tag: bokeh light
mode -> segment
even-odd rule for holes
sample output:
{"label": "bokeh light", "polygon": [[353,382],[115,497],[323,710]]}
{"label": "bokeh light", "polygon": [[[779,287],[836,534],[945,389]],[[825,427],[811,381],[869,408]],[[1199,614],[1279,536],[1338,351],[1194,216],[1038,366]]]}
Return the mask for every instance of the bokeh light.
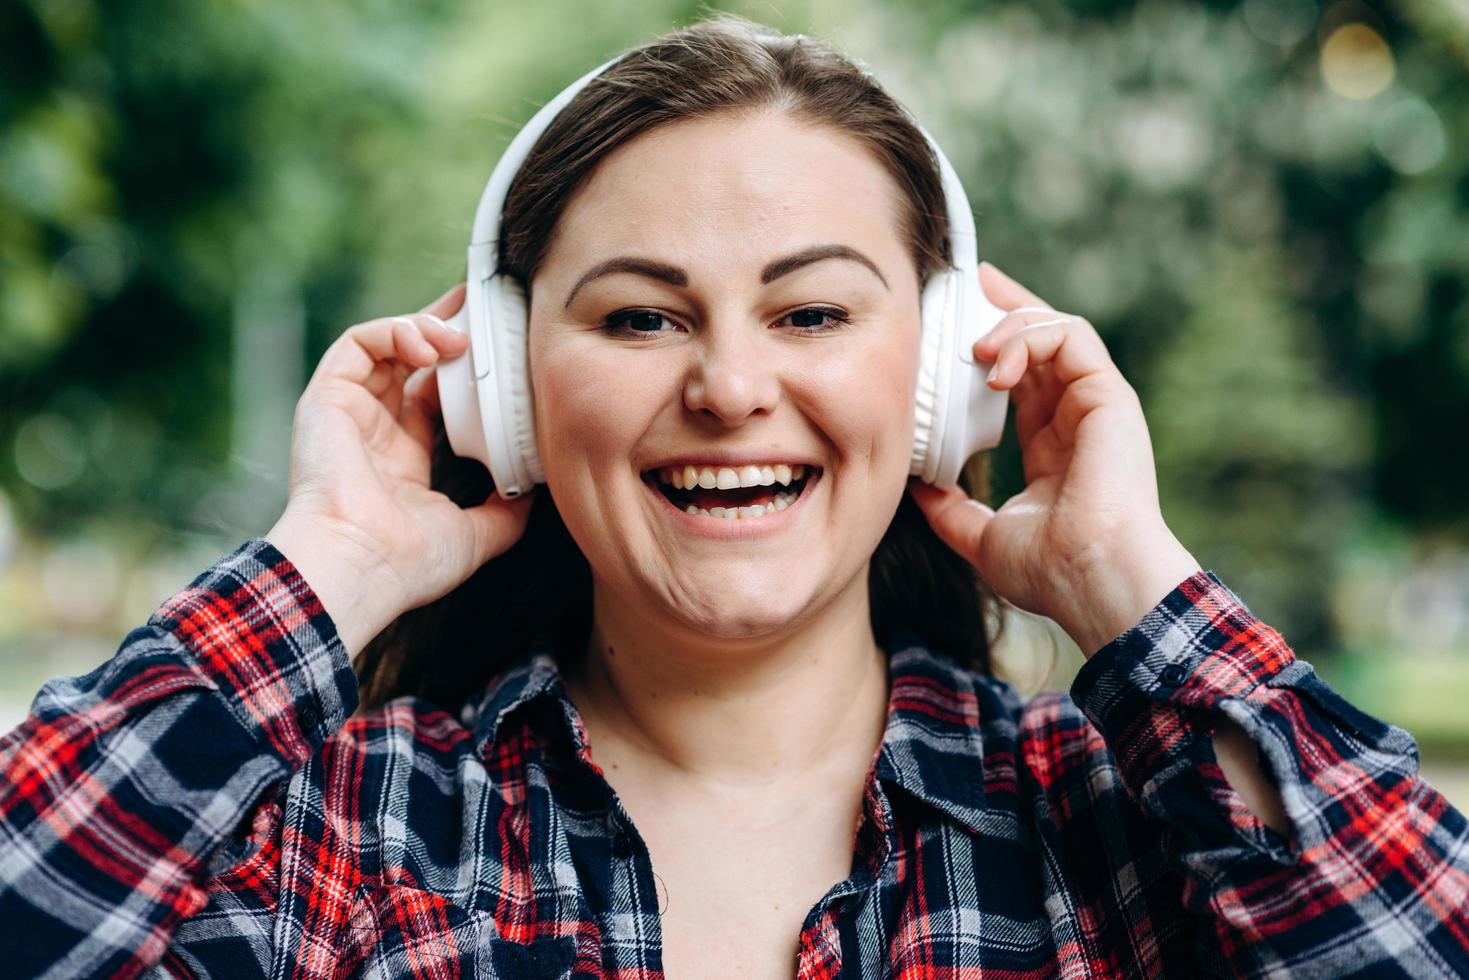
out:
{"label": "bokeh light", "polygon": [[70,484],[80,477],[86,465],[87,455],[83,434],[70,419],[57,414],[43,413],[33,416],[22,423],[15,435],[14,454],[16,470],[22,478],[41,490],[57,490]]}
{"label": "bokeh light", "polygon": [[1251,32],[1261,40],[1274,45],[1285,47],[1296,43],[1309,34],[1314,25],[1318,11],[1314,0],[1247,0],[1241,7],[1244,19]]}
{"label": "bokeh light", "polygon": [[122,569],[113,551],[100,541],[91,539],[78,539],[54,545],[42,561],[41,583],[50,612],[58,621],[75,626],[87,626],[99,620],[110,611],[117,598],[122,581]]}
{"label": "bokeh light", "polygon": [[19,547],[18,532],[11,504],[6,494],[0,489],[0,575],[4,574],[17,557]]}
{"label": "bokeh light", "polygon": [[1372,133],[1374,147],[1395,170],[1406,175],[1416,175],[1428,171],[1442,160],[1447,148],[1447,137],[1437,112],[1423,98],[1406,93],[1384,108],[1374,123]]}
{"label": "bokeh light", "polygon": [[1329,88],[1341,97],[1357,100],[1370,99],[1382,92],[1393,80],[1395,68],[1392,52],[1381,36],[1368,25],[1360,23],[1348,23],[1335,28],[1322,46],[1320,60],[1322,75]]}

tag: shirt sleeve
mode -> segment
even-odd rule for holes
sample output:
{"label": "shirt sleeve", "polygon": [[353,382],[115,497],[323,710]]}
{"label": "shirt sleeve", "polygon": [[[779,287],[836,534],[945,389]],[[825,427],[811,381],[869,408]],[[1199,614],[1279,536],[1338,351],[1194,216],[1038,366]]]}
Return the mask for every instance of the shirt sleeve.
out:
{"label": "shirt sleeve", "polygon": [[349,657],[322,605],[291,563],[264,538],[255,538],[214,564],[125,637],[115,655],[85,676],[54,678],[41,688],[26,719],[0,741],[0,949],[5,949],[7,976],[136,976],[160,960],[178,924],[203,906],[211,857],[227,843],[248,835],[256,812],[279,784],[304,763],[355,709],[359,693]]}
{"label": "shirt sleeve", "polygon": [[[1469,967],[1469,835],[1464,817],[1418,775],[1418,746],[1407,732],[1358,710],[1322,681],[1310,664],[1297,658],[1278,632],[1257,619],[1212,572],[1199,571],[1179,585],[1138,623],[1092,656],[1071,686],[1071,697],[1106,740],[1126,790],[1147,814],[1170,829],[1183,875],[1185,906],[1211,920],[1234,975],[1342,976],[1363,971],[1382,976],[1466,976]],[[1238,723],[1258,749],[1262,771],[1279,792],[1289,824],[1283,835],[1266,826],[1247,808],[1216,762],[1211,735],[1214,724],[1224,716]]]}

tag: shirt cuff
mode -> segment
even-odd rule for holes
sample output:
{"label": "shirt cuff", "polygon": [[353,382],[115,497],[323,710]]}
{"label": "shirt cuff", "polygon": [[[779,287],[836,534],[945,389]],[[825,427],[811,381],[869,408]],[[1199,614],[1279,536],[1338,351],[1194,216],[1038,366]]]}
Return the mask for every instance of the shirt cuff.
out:
{"label": "shirt cuff", "polygon": [[[1071,686],[1071,697],[1101,733],[1116,762],[1123,783],[1147,813],[1184,833],[1184,849],[1224,853],[1260,853],[1285,864],[1291,860],[1289,838],[1274,833],[1246,808],[1217,765],[1211,738],[1212,729],[1221,716],[1244,718],[1244,727],[1258,747],[1264,725],[1262,707],[1254,702],[1269,698],[1270,684],[1296,664],[1295,656],[1278,632],[1255,618],[1241,600],[1211,572],[1200,570],[1179,584],[1135,625],[1102,648],[1082,666]],[[1300,782],[1300,775],[1287,769],[1289,751],[1281,747],[1273,774],[1276,785]]]}
{"label": "shirt cuff", "polygon": [[1137,708],[1150,701],[1208,709],[1225,697],[1242,698],[1295,661],[1295,655],[1277,631],[1256,619],[1242,601],[1211,571],[1200,570],[1178,585],[1134,626],[1104,646],[1084,664],[1071,685],[1071,697],[1105,736],[1119,731],[1137,717]]}
{"label": "shirt cuff", "polygon": [[1118,732],[1137,717],[1137,708],[1149,701],[1209,709],[1223,698],[1242,698],[1296,660],[1296,655],[1276,631],[1255,618],[1246,605],[1211,572],[1195,572],[1161,600],[1136,625],[1097,652],[1083,665],[1071,685],[1071,697],[1103,734]]}
{"label": "shirt cuff", "polygon": [[[1260,621],[1212,572],[1199,571],[1179,585],[1135,625],[1102,648],[1081,668],[1071,687],[1071,697],[1101,733],[1115,759],[1124,784],[1147,812],[1184,832],[1195,849],[1242,845],[1283,864],[1340,832],[1342,789],[1370,781],[1385,792],[1414,778],[1418,765],[1417,745],[1409,733],[1358,710],[1324,683],[1308,662],[1297,659],[1278,631]],[[1236,722],[1258,749],[1262,771],[1279,793],[1290,826],[1283,836],[1269,829],[1244,806],[1217,763],[1210,734],[1222,716]]]}
{"label": "shirt cuff", "polygon": [[197,667],[221,692],[234,716],[259,742],[295,768],[304,763],[350,716],[359,703],[357,680],[349,656],[321,602],[289,560],[265,538],[253,538],[211,566],[184,589],[165,601],[147,623],[166,630],[179,640]]}

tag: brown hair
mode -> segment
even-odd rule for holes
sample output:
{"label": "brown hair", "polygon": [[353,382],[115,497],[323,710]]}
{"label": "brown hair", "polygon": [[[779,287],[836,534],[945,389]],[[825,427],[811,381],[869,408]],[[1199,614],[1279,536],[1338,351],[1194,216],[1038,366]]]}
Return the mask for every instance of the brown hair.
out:
{"label": "brown hair", "polygon": [[[541,136],[509,189],[501,227],[501,270],[528,285],[550,247],[562,212],[602,159],[618,147],[663,123],[721,112],[773,108],[849,135],[870,149],[900,186],[900,220],[920,283],[949,263],[946,214],[938,164],[926,140],[901,107],[860,68],[821,42],[786,35],[726,13],[658,38],[628,53],[579,92]],[[549,493],[536,495],[523,538],[444,597],[400,616],[362,651],[357,660],[364,709],[401,695],[414,695],[454,710],[533,645],[546,644],[562,659],[583,654],[591,626],[591,568],[566,529]],[[988,624],[996,620],[998,600],[967,563],[939,540],[906,493],[871,559],[869,582],[872,629],[884,646],[894,626],[912,626],[936,649],[982,672],[991,671]],[[464,507],[478,504],[493,491],[492,477],[481,463],[454,455],[441,427],[432,453],[431,486]],[[988,457],[981,453],[970,460],[959,482],[972,496],[987,499]]]}

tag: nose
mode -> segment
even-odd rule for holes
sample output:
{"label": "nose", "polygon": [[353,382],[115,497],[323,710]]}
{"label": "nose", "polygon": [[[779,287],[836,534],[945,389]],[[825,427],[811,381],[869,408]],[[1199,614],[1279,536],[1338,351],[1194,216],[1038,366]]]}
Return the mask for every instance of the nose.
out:
{"label": "nose", "polygon": [[684,404],[694,414],[718,419],[727,426],[737,426],[756,413],[771,414],[780,399],[780,382],[768,349],[761,343],[763,327],[727,321],[720,323],[706,323],[684,385]]}

